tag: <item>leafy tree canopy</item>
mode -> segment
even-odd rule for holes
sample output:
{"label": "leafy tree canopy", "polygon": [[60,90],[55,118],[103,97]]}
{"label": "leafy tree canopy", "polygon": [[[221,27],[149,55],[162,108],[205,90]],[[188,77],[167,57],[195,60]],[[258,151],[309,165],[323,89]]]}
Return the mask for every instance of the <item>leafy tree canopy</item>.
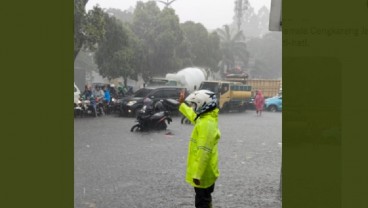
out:
{"label": "leafy tree canopy", "polygon": [[126,10],[122,11],[119,9],[114,8],[110,8],[105,11],[110,14],[111,14],[118,19],[123,22],[126,22],[131,23],[133,20],[133,12],[131,11]]}
{"label": "leafy tree canopy", "polygon": [[183,33],[180,26],[178,17],[173,9],[166,7],[161,11],[154,1],[148,1],[147,3],[137,2],[136,8],[134,14],[132,28],[142,47],[141,73],[142,73],[144,80],[152,76],[162,76],[169,72],[174,72],[181,68],[188,60],[185,51],[185,43]]}
{"label": "leafy tree canopy", "polygon": [[103,28],[104,28],[103,15],[103,10],[98,6],[96,6],[86,14],[85,7],[86,3],[87,5],[88,0],[74,0],[74,60],[75,60],[80,50],[83,48],[91,50],[96,50],[95,44],[103,37],[105,32]]}
{"label": "leafy tree canopy", "polygon": [[135,78],[134,74],[134,56],[135,54],[132,35],[128,27],[124,26],[121,21],[117,20],[116,18],[105,13],[104,18],[106,23],[105,27],[106,33],[104,39],[99,42],[99,46],[97,52],[96,50],[95,59],[97,64],[101,75],[110,79],[121,77],[123,77],[126,85],[127,78]]}
{"label": "leafy tree canopy", "polygon": [[224,29],[218,29],[217,32],[221,39],[220,46],[222,53],[222,59],[220,63],[221,67],[226,71],[233,68],[237,65],[247,66],[249,57],[249,53],[247,50],[245,41],[245,37],[242,31],[239,31],[235,33],[230,29],[229,25],[224,25]]}
{"label": "leafy tree canopy", "polygon": [[217,65],[221,58],[219,46],[219,38],[217,34],[213,33],[209,34],[207,30],[203,25],[199,23],[195,23],[191,21],[187,21],[181,25],[182,30],[184,31],[185,37],[189,44],[189,49],[192,61],[193,61],[193,65],[211,69],[215,71],[217,70]]}
{"label": "leafy tree canopy", "polygon": [[282,37],[281,33],[277,32],[270,32],[266,34],[261,38],[255,38],[251,39],[248,43],[248,50],[249,50],[254,63],[252,69],[249,74],[253,77],[264,78],[271,78],[273,79],[282,77]]}

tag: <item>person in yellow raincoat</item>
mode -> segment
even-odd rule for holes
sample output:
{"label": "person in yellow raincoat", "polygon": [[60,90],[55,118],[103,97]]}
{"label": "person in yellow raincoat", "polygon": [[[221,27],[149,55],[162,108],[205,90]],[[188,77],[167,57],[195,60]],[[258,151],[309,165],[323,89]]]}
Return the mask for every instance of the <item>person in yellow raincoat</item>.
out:
{"label": "person in yellow raincoat", "polygon": [[179,101],[180,103],[179,110],[187,119],[191,121],[194,126],[189,144],[187,161],[186,178],[186,182],[195,188],[195,208],[212,208],[212,199],[211,194],[214,190],[215,182],[220,174],[218,168],[218,142],[221,136],[220,131],[218,128],[218,114],[219,110],[217,106],[217,101],[215,93],[207,90],[199,90],[192,93],[185,99],[183,92],[180,96]]}

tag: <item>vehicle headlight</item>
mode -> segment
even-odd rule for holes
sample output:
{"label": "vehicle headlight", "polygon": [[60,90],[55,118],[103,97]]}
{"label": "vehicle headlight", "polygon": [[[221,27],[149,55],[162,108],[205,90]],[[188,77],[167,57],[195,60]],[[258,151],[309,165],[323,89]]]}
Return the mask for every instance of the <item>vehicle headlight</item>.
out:
{"label": "vehicle headlight", "polygon": [[127,106],[131,106],[135,104],[136,103],[138,102],[136,101],[129,101],[127,104]]}

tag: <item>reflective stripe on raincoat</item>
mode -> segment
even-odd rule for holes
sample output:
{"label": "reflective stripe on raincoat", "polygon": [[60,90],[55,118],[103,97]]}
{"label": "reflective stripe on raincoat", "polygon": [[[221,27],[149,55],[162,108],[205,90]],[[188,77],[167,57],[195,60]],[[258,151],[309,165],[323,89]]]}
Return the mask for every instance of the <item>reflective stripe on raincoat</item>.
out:
{"label": "reflective stripe on raincoat", "polygon": [[[188,183],[193,187],[206,188],[211,186],[216,180],[220,174],[218,168],[218,150],[217,145],[221,135],[218,126],[218,108],[206,113],[203,113],[195,122],[194,119],[196,118],[196,114],[193,109],[182,103],[179,108],[180,112],[189,120],[194,124],[194,128],[191,135],[191,139],[189,143],[187,160],[186,181]],[[193,179],[199,179],[200,185],[194,184]]]}

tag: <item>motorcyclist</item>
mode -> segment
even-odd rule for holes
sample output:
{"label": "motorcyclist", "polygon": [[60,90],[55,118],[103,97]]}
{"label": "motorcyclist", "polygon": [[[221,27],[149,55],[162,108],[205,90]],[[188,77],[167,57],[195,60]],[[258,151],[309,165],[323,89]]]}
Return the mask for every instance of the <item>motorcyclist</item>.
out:
{"label": "motorcyclist", "polygon": [[128,94],[126,94],[127,92],[126,87],[124,85],[120,85],[118,88],[118,95],[122,96],[120,97],[124,97]]}
{"label": "motorcyclist", "polygon": [[94,92],[93,90],[93,95],[95,99],[99,100],[103,99],[105,95],[104,96],[104,91],[99,87],[101,86],[96,85],[95,88]]}
{"label": "motorcyclist", "polygon": [[110,91],[108,87],[108,85],[104,86],[104,90],[103,88],[104,94],[104,100],[108,105],[110,103],[111,99]]}
{"label": "motorcyclist", "polygon": [[154,113],[154,109],[153,102],[150,98],[146,97],[148,98],[145,98],[143,102],[143,106],[145,106],[145,114],[148,115],[152,115]]}
{"label": "motorcyclist", "polygon": [[[93,92],[93,99],[91,100],[95,100],[95,102],[91,102],[93,105],[93,107],[95,111],[95,116],[97,116],[97,105],[103,101],[105,94],[103,90],[102,90],[100,86],[96,85],[95,88],[95,90]],[[104,115],[105,114],[102,108],[101,111],[102,115]]]}
{"label": "motorcyclist", "polygon": [[115,90],[115,85],[114,84],[110,84],[108,87],[110,92],[111,98],[117,98],[117,94],[118,96],[116,89]]}
{"label": "motorcyclist", "polygon": [[154,106],[154,111],[157,112],[165,111],[166,110],[163,104],[163,100],[160,100],[156,102]]}
{"label": "motorcyclist", "polygon": [[92,94],[91,86],[86,84],[85,87],[85,88],[81,96],[84,100],[86,100],[91,99],[89,98],[93,95]]}

